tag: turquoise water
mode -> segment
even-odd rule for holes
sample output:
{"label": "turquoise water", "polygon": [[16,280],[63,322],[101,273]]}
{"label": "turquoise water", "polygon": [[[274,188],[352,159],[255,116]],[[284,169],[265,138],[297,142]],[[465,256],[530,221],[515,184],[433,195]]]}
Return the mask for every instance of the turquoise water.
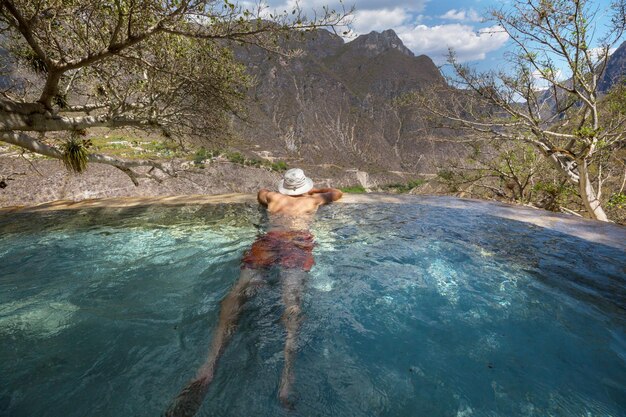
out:
{"label": "turquoise water", "polygon": [[[324,207],[312,229],[317,241],[314,265],[304,292],[302,325],[296,362],[295,410],[285,411],[276,399],[283,360],[282,308],[278,270],[269,271],[268,283],[244,308],[239,328],[222,359],[198,416],[564,416],[626,416],[626,257],[625,250],[597,244],[546,229],[477,212],[414,203],[409,204],[371,205],[341,205]],[[219,302],[238,277],[240,256],[262,230],[266,218],[259,208],[241,205],[86,210],[0,216],[0,416],[159,416],[203,362],[217,321]]]}

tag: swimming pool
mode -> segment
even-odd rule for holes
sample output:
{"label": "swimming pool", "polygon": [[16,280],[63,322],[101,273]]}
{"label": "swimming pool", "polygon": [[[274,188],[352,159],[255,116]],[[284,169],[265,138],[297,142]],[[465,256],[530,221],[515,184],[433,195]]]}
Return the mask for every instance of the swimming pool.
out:
{"label": "swimming pool", "polygon": [[[407,200],[399,204],[348,204],[323,207],[312,230],[316,238],[315,261],[304,295],[302,324],[295,367],[295,410],[284,410],[276,398],[283,360],[284,331],[280,321],[282,310],[278,270],[269,271],[268,285],[246,304],[237,332],[223,355],[199,416],[622,416],[626,415],[626,254],[624,246],[594,242],[555,230],[493,215],[486,205],[467,207],[432,198]],[[161,206],[0,214],[0,416],[159,416],[204,360],[217,320],[219,302],[238,277],[241,255],[264,228],[264,213],[252,204]]]}

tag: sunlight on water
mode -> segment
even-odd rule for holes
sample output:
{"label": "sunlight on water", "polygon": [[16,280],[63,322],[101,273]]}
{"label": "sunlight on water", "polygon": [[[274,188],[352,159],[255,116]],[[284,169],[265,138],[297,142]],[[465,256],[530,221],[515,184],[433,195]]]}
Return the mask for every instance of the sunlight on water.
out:
{"label": "sunlight on water", "polygon": [[37,338],[44,338],[53,336],[69,326],[73,315],[78,310],[77,306],[66,301],[60,302],[51,302],[52,297],[46,294],[34,297],[23,300],[3,303],[0,309],[2,315],[0,318],[0,337],[6,337],[16,334],[26,334],[30,337]]}
{"label": "sunlight on water", "polygon": [[428,273],[433,280],[438,292],[444,297],[454,304],[458,302],[459,298],[459,286],[457,282],[458,278],[457,272],[449,265],[439,259],[435,259],[430,265],[427,270]]}
{"label": "sunlight on water", "polygon": [[[294,411],[283,410],[276,397],[283,363],[281,272],[275,267],[265,274],[266,283],[244,307],[237,333],[224,353],[215,378],[199,412],[199,416],[394,416],[465,417],[624,416],[626,408],[626,255],[624,251],[531,225],[455,208],[437,207],[430,204],[330,206],[322,209],[312,229],[316,241],[315,262],[302,297],[304,318],[298,340],[295,389],[297,400]],[[151,416],[160,415],[204,360],[216,325],[220,301],[238,277],[241,255],[264,229],[264,214],[254,206],[238,205],[85,210],[70,212],[6,215],[0,219],[0,416]]]}

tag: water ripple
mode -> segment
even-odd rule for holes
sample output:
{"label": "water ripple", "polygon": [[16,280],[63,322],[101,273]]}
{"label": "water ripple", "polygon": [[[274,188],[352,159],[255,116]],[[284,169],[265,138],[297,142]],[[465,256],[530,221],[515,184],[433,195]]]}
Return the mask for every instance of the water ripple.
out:
{"label": "water ripple", "polygon": [[[479,204],[459,209],[450,201],[440,206],[416,199],[409,204],[325,206],[312,229],[316,239],[315,264],[302,295],[303,318],[297,345],[294,393],[297,400],[294,412],[283,409],[277,400],[284,345],[282,290],[278,269],[268,270],[256,296],[245,304],[238,329],[220,362],[216,376],[198,415],[203,416],[472,416],[621,416],[626,408],[626,313],[626,255],[621,250],[534,225],[492,216]],[[0,217],[0,376],[0,414],[13,416],[158,415],[204,362],[219,315],[219,303],[239,276],[241,255],[265,228],[263,213],[249,205],[146,207],[21,214]]]}

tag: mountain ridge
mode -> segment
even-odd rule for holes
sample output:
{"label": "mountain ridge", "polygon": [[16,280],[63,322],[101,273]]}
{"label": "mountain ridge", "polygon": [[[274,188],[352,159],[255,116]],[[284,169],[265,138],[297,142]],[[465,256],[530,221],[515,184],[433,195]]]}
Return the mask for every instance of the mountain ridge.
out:
{"label": "mountain ridge", "polygon": [[616,83],[621,82],[626,74],[626,40],[611,54],[607,63],[607,66],[604,72],[601,76],[598,82],[598,89],[603,93],[607,93]]}
{"label": "mountain ridge", "polygon": [[[607,94],[617,83],[626,81],[626,40],[609,56],[606,67],[602,73],[598,75],[597,90],[601,95]],[[539,97],[539,101],[542,106],[542,117],[547,119],[558,113],[557,102],[562,102],[565,95],[564,91],[559,91],[556,98],[553,89],[549,88],[543,91]],[[566,86],[572,87],[572,79],[570,78],[562,82]],[[595,72],[599,72],[598,68]]]}
{"label": "mountain ridge", "polygon": [[418,109],[412,109],[399,103],[401,98],[413,91],[439,84],[445,86],[445,81],[433,61],[425,55],[415,56],[402,42],[394,31],[372,32],[345,43],[341,38],[324,30],[318,30],[307,34],[299,41],[290,40],[288,46],[303,50],[302,56],[292,59],[273,58],[263,51],[253,48],[236,49],[236,56],[248,69],[257,82],[249,91],[248,122],[236,124],[235,128],[252,153],[256,146],[262,146],[264,154],[283,159],[313,164],[331,164],[375,170],[433,170],[426,167],[424,155],[430,156],[439,151],[427,140],[438,135],[430,129],[425,117]]}

